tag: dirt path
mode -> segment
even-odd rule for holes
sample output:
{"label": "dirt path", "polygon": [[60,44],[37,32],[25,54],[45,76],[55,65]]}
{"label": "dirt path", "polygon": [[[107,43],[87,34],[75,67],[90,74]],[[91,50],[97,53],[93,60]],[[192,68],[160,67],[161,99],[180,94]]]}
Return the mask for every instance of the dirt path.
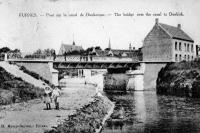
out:
{"label": "dirt path", "polygon": [[52,103],[51,105],[53,109],[51,110],[44,110],[45,106],[46,107],[44,103],[39,99],[32,100],[26,103],[19,103],[17,104],[0,107],[0,133],[43,133],[44,131],[52,128],[52,126],[55,126],[63,120],[63,119],[68,117],[68,115],[73,114],[75,111],[77,109],[84,105],[89,103],[92,99],[91,97],[95,95],[95,90],[93,86],[85,86],[83,85],[82,87],[70,88],[66,88],[62,89],[62,95],[60,98],[60,110],[55,110],[54,108],[54,104]]}

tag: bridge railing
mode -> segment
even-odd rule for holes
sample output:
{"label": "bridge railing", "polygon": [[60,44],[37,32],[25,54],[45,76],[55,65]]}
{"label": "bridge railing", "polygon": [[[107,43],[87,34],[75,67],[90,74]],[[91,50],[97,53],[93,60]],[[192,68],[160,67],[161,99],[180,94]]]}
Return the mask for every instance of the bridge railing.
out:
{"label": "bridge railing", "polygon": [[119,61],[129,62],[133,61],[133,59],[129,57],[120,57],[106,56],[98,56],[100,57],[96,56],[98,57],[93,57],[93,61],[102,62],[111,62],[109,61],[116,62],[121,62]]}
{"label": "bridge railing", "polygon": [[[36,55],[31,55],[23,57],[15,56],[9,56],[8,54],[8,60],[52,60],[52,62],[55,58],[55,61],[61,61],[65,62],[63,61],[74,62],[112,62],[110,61],[115,62],[129,62],[136,61],[136,59],[129,57],[123,57],[107,56],[96,56],[90,55],[86,56],[76,55],[70,55],[66,56],[60,55],[56,55],[56,57],[52,56],[48,56],[43,54],[38,55],[38,54]],[[3,61],[3,57],[2,55],[2,59]],[[1,60],[1,55],[0,58]]]}
{"label": "bridge railing", "polygon": [[74,62],[72,61],[77,62],[111,62],[109,61],[116,62],[128,62],[135,61],[135,59],[128,57],[122,57],[106,56],[94,56],[88,55],[90,56],[83,56],[77,55],[75,56],[57,56],[55,60],[58,61],[67,61]]}

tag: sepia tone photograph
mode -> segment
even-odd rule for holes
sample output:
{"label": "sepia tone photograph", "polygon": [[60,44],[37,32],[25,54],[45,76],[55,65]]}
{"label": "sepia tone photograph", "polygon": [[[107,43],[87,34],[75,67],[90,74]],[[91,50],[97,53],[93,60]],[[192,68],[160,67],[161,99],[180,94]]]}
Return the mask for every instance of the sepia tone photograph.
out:
{"label": "sepia tone photograph", "polygon": [[200,24],[200,1],[195,0],[145,0],[0,0],[0,133],[200,133]]}

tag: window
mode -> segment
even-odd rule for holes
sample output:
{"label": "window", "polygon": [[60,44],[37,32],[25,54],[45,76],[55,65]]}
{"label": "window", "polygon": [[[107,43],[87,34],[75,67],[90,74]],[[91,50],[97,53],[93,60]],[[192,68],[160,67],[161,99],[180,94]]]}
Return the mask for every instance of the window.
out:
{"label": "window", "polygon": [[191,46],[191,52],[195,52],[193,50],[193,43]]}
{"label": "window", "polygon": [[185,53],[187,51],[187,47],[185,42],[184,45]]}
{"label": "window", "polygon": [[190,60],[190,56],[188,54],[188,62]]}
{"label": "window", "polygon": [[175,50],[178,50],[178,45],[176,41],[175,44]]}
{"label": "window", "polygon": [[186,56],[185,54],[184,59],[186,62]]}
{"label": "window", "polygon": [[175,61],[178,61],[178,56],[179,55],[175,54]]}
{"label": "window", "polygon": [[189,53],[189,44],[187,44],[187,50]]}
{"label": "window", "polygon": [[179,42],[179,51],[182,51],[181,44],[181,42]]}
{"label": "window", "polygon": [[179,61],[183,60],[181,59],[181,55],[179,55]]}

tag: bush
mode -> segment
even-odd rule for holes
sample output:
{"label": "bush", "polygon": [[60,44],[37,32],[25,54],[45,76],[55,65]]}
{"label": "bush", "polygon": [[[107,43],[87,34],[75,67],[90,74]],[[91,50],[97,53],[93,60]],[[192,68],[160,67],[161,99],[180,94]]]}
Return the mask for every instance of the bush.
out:
{"label": "bush", "polygon": [[[44,90],[40,88],[36,87],[31,84],[28,83],[24,81],[20,78],[12,75],[6,71],[1,67],[0,68],[0,101],[0,105],[5,104],[15,103],[17,101],[22,102],[20,101],[24,101],[36,98],[41,97],[42,94],[44,94]],[[23,67],[20,69],[24,69]]]}
{"label": "bush", "polygon": [[165,94],[181,96],[198,97],[200,97],[200,88],[199,90],[200,82],[200,61],[198,60],[194,61],[186,62],[173,63],[167,64],[166,67],[162,68],[158,74],[157,82],[156,85],[156,89],[158,94]]}

